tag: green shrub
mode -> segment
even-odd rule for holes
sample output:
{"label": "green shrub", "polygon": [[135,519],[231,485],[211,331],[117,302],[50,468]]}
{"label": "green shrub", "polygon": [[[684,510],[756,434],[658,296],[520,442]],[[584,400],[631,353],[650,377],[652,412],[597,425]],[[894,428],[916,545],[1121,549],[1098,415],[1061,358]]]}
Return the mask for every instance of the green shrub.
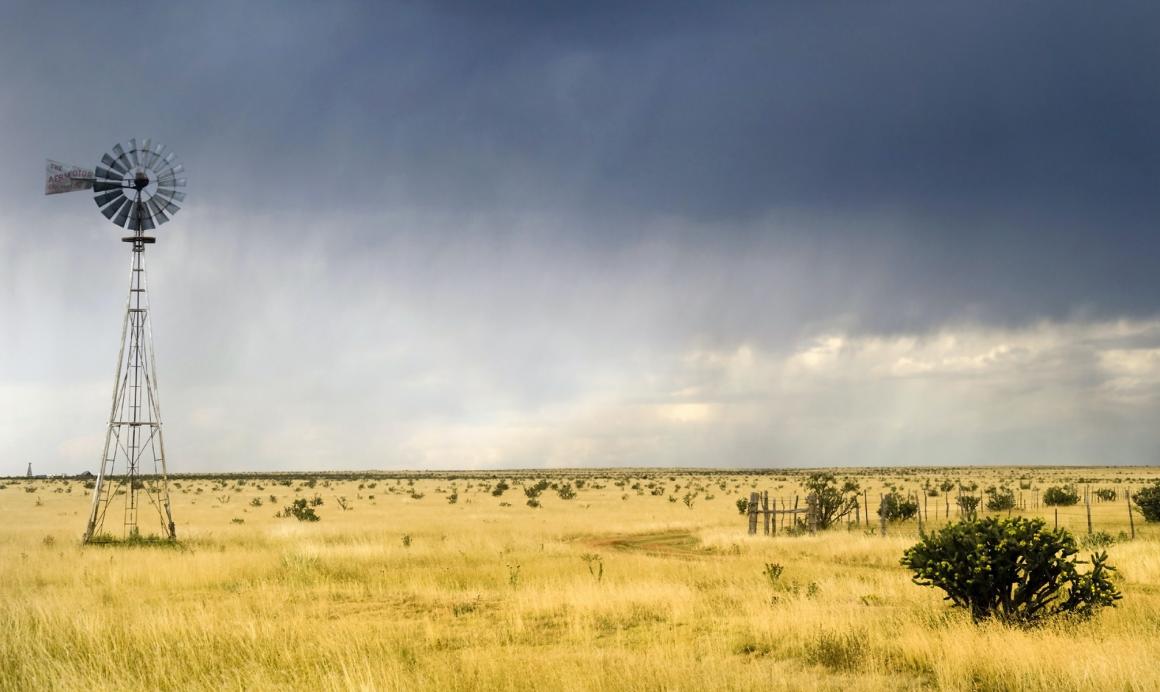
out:
{"label": "green shrub", "polygon": [[967,609],[976,622],[993,618],[1010,624],[1033,625],[1058,615],[1090,616],[1102,607],[1112,605],[1121,597],[1109,577],[1112,567],[1106,564],[1106,553],[1092,554],[1088,572],[1080,573],[1076,566],[1089,563],[1076,560],[1076,539],[1064,529],[1050,530],[1042,519],[1012,518],[992,518],[949,525],[906,550],[901,560],[902,565],[914,571],[913,581],[920,585],[941,588],[953,605]]}
{"label": "green shrub", "polygon": [[1079,502],[1079,495],[1074,486],[1068,485],[1063,486],[1053,486],[1046,489],[1043,494],[1043,503],[1047,506],[1073,506]]}
{"label": "green shrub", "polygon": [[985,492],[987,497],[986,504],[986,508],[990,511],[1005,511],[1014,509],[1015,505],[1015,494],[1010,488],[990,486]]}
{"label": "green shrub", "polygon": [[1095,497],[1101,501],[1106,502],[1115,501],[1118,496],[1117,490],[1110,488],[1101,488],[1094,491]]}
{"label": "green shrub", "polygon": [[907,520],[915,517],[918,512],[919,506],[917,501],[903,496],[895,490],[883,496],[882,504],[878,511],[879,516],[891,521]]}
{"label": "green shrub", "polygon": [[976,520],[978,507],[980,503],[980,497],[969,495],[962,495],[957,498],[957,503],[964,519],[968,521],[972,521]]}
{"label": "green shrub", "polygon": [[736,500],[736,505],[739,514],[744,515],[748,513],[749,507],[749,500],[743,497]]}
{"label": "green shrub", "polygon": [[1156,481],[1153,485],[1143,488],[1132,495],[1132,499],[1139,509],[1147,522],[1156,522],[1160,521],[1160,481]]}
{"label": "green shrub", "polygon": [[847,480],[840,487],[834,474],[826,472],[816,472],[810,474],[803,484],[806,491],[816,497],[817,529],[827,529],[839,521],[855,509],[858,503],[859,486],[856,482]]}
{"label": "green shrub", "polygon": [[302,521],[317,522],[320,518],[311,506],[308,505],[308,501],[302,497],[293,501],[292,504],[287,506],[280,512],[276,516],[284,518],[292,517]]}

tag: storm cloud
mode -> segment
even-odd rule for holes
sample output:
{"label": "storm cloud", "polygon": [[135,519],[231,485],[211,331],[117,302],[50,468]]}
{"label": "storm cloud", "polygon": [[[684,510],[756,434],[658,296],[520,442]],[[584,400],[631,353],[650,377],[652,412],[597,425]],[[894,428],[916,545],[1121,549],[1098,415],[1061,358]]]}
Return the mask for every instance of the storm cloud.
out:
{"label": "storm cloud", "polygon": [[206,3],[133,5],[11,4],[0,27],[0,143],[6,162],[0,174],[0,470],[80,471],[97,459],[123,297],[126,247],[83,194],[43,198],[39,170],[45,157],[85,164],[130,135],[158,137],[181,155],[190,172],[190,202],[149,251],[166,440],[176,470],[232,469],[684,464],[722,466],[917,463],[1154,463],[1157,450],[1157,329],[1160,81],[1159,10],[1153,3],[662,3]]}

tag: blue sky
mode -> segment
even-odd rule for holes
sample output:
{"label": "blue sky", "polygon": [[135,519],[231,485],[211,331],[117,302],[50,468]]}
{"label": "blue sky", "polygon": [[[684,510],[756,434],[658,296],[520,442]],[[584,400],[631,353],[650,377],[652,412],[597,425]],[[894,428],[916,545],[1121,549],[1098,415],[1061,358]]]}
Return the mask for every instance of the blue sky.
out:
{"label": "blue sky", "polygon": [[190,174],[190,201],[149,251],[154,327],[171,470],[215,470],[617,465],[775,466],[1002,463],[1155,463],[1159,451],[1160,331],[1157,228],[1160,173],[1160,45],[1154,39],[1160,11],[1153,3],[691,3],[185,3],[6,3],[0,23],[0,209],[0,472],[95,470],[112,376],[128,250],[85,194],[41,195],[43,158],[90,164],[117,141],[152,135],[180,154]]}

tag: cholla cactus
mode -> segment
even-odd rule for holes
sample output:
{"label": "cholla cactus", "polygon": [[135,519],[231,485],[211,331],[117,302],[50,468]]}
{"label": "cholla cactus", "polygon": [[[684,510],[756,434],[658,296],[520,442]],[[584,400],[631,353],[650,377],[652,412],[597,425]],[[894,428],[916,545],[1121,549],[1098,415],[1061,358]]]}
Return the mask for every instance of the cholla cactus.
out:
{"label": "cholla cactus", "polygon": [[[1075,559],[1078,551],[1074,537],[1064,529],[1048,530],[1043,520],[1018,517],[1010,519],[989,518],[978,521],[952,524],[927,537],[904,553],[901,563],[914,571],[913,581],[918,585],[940,587],[955,606],[968,609],[974,621],[994,619],[1014,624],[1033,625],[1059,615],[1090,616],[1104,606],[1112,606],[1121,596],[1109,578],[1112,567],[1108,565],[1106,552],[1092,554],[1090,563]],[[1081,574],[1078,565],[1090,564],[1090,569]]]}

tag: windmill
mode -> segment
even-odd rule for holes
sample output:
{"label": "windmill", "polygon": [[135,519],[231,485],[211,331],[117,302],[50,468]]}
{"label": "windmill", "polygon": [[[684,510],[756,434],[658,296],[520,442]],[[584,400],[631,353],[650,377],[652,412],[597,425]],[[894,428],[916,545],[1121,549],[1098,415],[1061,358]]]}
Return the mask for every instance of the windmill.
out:
{"label": "windmill", "polygon": [[[185,198],[183,167],[166,147],[147,138],[140,143],[131,138],[125,148],[118,144],[91,169],[47,161],[45,194],[92,190],[96,204],[106,218],[131,233],[121,240],[131,244],[130,280],[109,417],[99,471],[94,486],[90,512],[83,539],[87,543],[116,537],[116,513],[121,512],[122,538],[139,538],[138,512],[142,498],[156,510],[162,536],[173,540],[176,536],[168,492],[166,463],[146,285],[144,250],[157,239],[145,233],[170,220]],[[107,530],[106,521],[114,522]]]}

